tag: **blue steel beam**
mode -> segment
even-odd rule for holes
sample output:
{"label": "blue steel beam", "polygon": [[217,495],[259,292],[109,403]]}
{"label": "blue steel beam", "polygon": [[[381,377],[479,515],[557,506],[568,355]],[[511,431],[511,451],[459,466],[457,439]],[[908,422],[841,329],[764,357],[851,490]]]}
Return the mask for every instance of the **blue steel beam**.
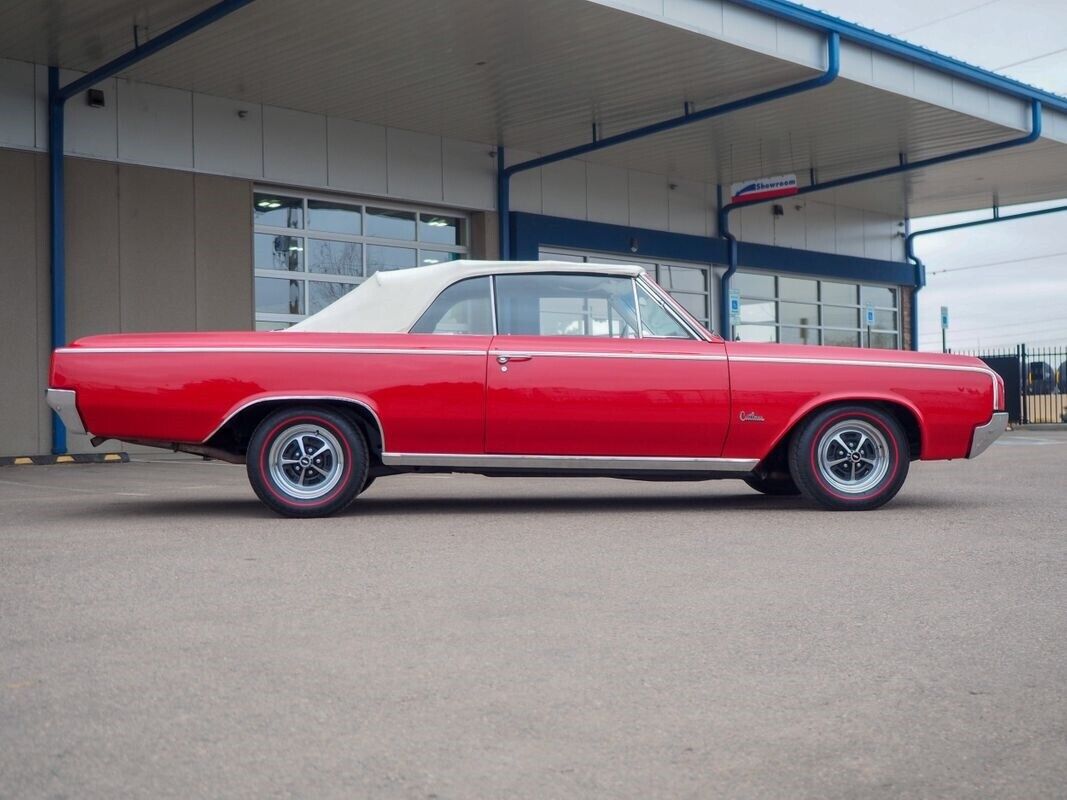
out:
{"label": "blue steel beam", "polygon": [[[65,222],[64,217],[65,195],[64,168],[64,113],[66,101],[101,81],[109,78],[249,4],[255,0],[223,0],[201,12],[64,86],[59,86],[59,67],[50,65],[48,102],[49,174],[50,195],[49,208],[50,244],[51,339],[53,349],[67,344],[66,322]],[[52,454],[67,453],[67,431],[57,414],[52,412]]]}
{"label": "blue steel beam", "polygon": [[610,136],[601,138],[564,150],[505,167],[503,146],[497,147],[498,169],[497,192],[501,255],[502,260],[511,260],[510,235],[510,179],[515,174],[682,127],[786,97],[814,90],[830,84],[838,77],[840,66],[840,39],[837,33],[829,33],[827,39],[827,69],[818,76],[796,83],[698,111],[690,111],[688,104],[683,115]]}
{"label": "blue steel beam", "polygon": [[[1033,100],[1031,104],[1031,131],[1024,136],[915,161],[909,161],[903,156],[897,165],[803,186],[789,198],[905,173],[924,168],[974,157],[1034,143],[1041,137],[1043,122],[1041,101]],[[738,268],[738,242],[729,229],[729,214],[740,208],[774,202],[774,199],[732,203],[720,207],[718,218],[720,236],[728,240],[728,268],[720,279],[720,297],[721,329],[724,337],[729,338],[730,331],[729,310],[729,281]],[[913,295],[913,316],[917,309],[917,298]]]}
{"label": "blue steel beam", "polygon": [[[1067,212],[1067,205],[1059,206],[1008,215],[1006,216],[1000,213],[999,207],[994,207],[991,218],[947,225],[912,232],[907,235],[905,241],[905,250],[906,258],[913,263],[916,269],[916,293],[926,285],[926,264],[915,254],[914,243],[917,237],[953,231],[1058,213]],[[918,350],[918,323],[917,306],[913,305],[910,328],[913,349]]]}

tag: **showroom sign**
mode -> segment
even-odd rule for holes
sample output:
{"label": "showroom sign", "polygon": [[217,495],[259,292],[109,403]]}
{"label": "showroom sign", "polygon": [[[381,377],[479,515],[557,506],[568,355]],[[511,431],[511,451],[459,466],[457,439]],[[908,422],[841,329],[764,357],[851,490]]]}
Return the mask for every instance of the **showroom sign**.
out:
{"label": "showroom sign", "polygon": [[793,195],[798,192],[798,184],[796,174],[760,178],[731,184],[731,202],[749,202]]}

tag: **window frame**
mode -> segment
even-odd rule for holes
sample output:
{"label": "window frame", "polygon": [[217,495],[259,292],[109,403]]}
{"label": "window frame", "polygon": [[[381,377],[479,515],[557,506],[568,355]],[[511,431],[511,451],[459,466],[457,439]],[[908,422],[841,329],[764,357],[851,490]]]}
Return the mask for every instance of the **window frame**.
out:
{"label": "window frame", "polygon": [[[658,289],[657,294],[664,293],[671,298],[671,303],[682,307],[686,316],[686,327],[692,329],[692,322],[700,327],[695,332],[698,340],[713,341],[703,331],[714,331],[715,316],[717,312],[713,286],[717,265],[709,262],[697,262],[675,259],[644,258],[607,252],[581,250],[542,244],[538,251],[539,260],[557,260],[570,263],[634,265],[642,267],[650,281]],[[676,267],[682,269],[699,271],[703,274],[705,283],[704,293],[680,288],[678,294],[703,297],[703,316],[694,315],[670,288],[660,283],[669,270]]]}
{"label": "window frame", "polygon": [[[567,277],[577,276],[586,277],[618,277],[630,281],[630,292],[633,299],[637,335],[631,340],[684,341],[708,341],[686,317],[677,312],[674,299],[645,274],[618,276],[600,272],[560,271],[545,270],[525,273],[508,273],[519,275],[553,275]],[[640,281],[641,286],[679,326],[686,333],[685,337],[645,335],[639,300],[638,287]],[[534,336],[534,334],[518,334],[500,333],[497,279],[502,273],[491,273],[484,275],[474,275],[465,277],[444,286],[407,330],[410,335],[432,307],[445,293],[460,283],[485,277],[489,278],[489,298],[491,306],[492,336]],[[622,339],[625,337],[584,335],[567,336],[567,338],[586,339]],[[491,334],[449,334],[432,332],[426,333],[421,332],[417,335],[487,335]],[[554,338],[541,334],[535,334],[544,338]]]}
{"label": "window frame", "polygon": [[[447,285],[438,294],[427,306],[405,333],[416,335],[451,336],[498,336],[498,325],[496,316],[494,275],[487,274],[485,275],[475,275],[462,278]],[[489,288],[490,316],[492,329],[491,333],[453,333],[433,331],[425,332],[418,332],[414,330],[422,321],[435,305],[447,292],[463,283],[475,281],[487,279]]]}
{"label": "window frame", "polygon": [[[539,271],[507,273],[507,276],[538,276],[551,275],[563,277],[589,277],[598,278],[611,277],[624,279],[630,282],[630,294],[635,305],[634,314],[637,325],[636,334],[631,341],[642,339],[640,310],[637,304],[636,279],[634,275],[614,275],[607,273],[592,271],[587,272],[579,271],[562,271],[545,270]],[[542,334],[522,334],[500,333],[500,327],[497,280],[505,274],[493,273],[491,277],[491,299],[493,304],[494,326],[494,335],[505,336],[535,336],[543,338],[606,339],[624,339],[624,337],[609,336],[595,336],[584,334],[578,335],[560,334],[555,336]]]}

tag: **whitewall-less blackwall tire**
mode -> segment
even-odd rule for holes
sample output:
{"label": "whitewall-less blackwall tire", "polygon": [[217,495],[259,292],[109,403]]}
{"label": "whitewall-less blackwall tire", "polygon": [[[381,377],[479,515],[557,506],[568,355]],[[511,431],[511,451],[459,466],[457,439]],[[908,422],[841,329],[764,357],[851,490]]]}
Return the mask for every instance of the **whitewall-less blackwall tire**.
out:
{"label": "whitewall-less blackwall tire", "polygon": [[321,517],[337,513],[349,506],[363,488],[366,480],[369,460],[366,442],[361,432],[343,415],[331,410],[311,407],[284,408],[271,414],[258,425],[248,446],[246,464],[249,481],[257,495],[268,507],[280,514],[292,517]]}

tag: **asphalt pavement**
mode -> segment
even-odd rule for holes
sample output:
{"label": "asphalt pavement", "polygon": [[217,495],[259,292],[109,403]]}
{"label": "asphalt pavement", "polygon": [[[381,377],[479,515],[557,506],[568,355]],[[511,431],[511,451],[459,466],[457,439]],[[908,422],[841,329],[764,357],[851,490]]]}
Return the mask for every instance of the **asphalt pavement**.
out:
{"label": "asphalt pavement", "polygon": [[582,479],[542,480],[423,475],[381,479],[341,518],[299,521],[276,518],[256,501],[241,467],[193,460],[0,469],[0,798],[149,798],[713,798],[1064,797],[1067,791],[1067,431],[1011,433],[975,462],[916,464],[900,496],[880,512],[830,514],[792,498],[766,498],[735,482],[669,484]]}

